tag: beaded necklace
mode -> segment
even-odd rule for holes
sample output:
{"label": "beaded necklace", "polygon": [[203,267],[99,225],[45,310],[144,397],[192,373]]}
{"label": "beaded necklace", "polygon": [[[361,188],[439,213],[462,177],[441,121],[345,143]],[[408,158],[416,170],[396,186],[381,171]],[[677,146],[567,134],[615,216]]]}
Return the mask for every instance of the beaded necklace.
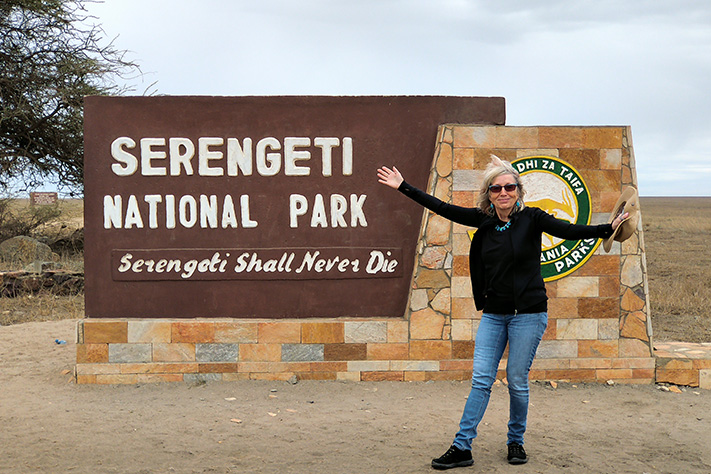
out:
{"label": "beaded necklace", "polygon": [[501,226],[497,225],[495,226],[495,230],[499,232],[503,232],[504,231],[510,227],[512,221],[510,219],[506,224]]}

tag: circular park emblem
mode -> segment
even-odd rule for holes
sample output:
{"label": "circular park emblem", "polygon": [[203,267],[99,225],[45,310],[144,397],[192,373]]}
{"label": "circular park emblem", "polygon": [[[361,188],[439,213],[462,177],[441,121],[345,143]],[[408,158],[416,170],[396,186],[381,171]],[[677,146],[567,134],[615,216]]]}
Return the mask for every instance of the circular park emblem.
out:
{"label": "circular park emblem", "polygon": [[[532,156],[516,160],[511,163],[520,174],[526,191],[525,204],[540,208],[557,218],[576,224],[588,225],[591,219],[592,209],[589,190],[581,176],[571,165],[557,158],[548,156]],[[543,233],[542,238],[541,271],[544,281],[553,281],[568,275],[583,265],[593,254],[600,244],[601,239],[565,240]]]}

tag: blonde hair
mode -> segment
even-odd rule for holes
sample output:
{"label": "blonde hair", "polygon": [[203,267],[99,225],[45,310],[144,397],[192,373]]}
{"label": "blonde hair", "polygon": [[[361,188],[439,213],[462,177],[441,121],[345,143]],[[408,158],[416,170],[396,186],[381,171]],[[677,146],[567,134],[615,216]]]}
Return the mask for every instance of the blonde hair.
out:
{"label": "blonde hair", "polygon": [[517,203],[512,212],[513,213],[518,212],[524,208],[525,204],[523,200],[525,193],[523,185],[520,175],[510,162],[502,160],[495,155],[491,155],[492,160],[487,166],[484,171],[484,175],[477,202],[477,207],[489,215],[494,215],[494,210],[491,202],[489,198],[489,187],[496,178],[503,175],[511,175],[514,179],[517,186]]}

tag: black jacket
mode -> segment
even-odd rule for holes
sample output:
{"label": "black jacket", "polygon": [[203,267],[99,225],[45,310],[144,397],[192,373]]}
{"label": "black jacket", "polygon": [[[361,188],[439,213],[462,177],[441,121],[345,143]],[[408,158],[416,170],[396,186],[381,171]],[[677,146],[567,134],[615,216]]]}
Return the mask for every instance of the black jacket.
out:
{"label": "black jacket", "polygon": [[[514,282],[514,307],[519,310],[530,307],[547,300],[545,286],[540,268],[541,248],[541,236],[543,232],[561,238],[575,240],[590,238],[607,238],[613,233],[611,224],[593,225],[577,225],[556,218],[536,207],[526,207],[511,215],[511,233],[515,273]],[[479,228],[472,240],[469,254],[470,274],[475,305],[479,311],[484,308],[486,291],[482,247],[482,242],[487,233],[494,232],[494,226],[499,222],[497,218],[488,215],[478,208],[467,208],[448,204],[408,184],[403,181],[398,190],[426,208],[452,221],[465,226]]]}

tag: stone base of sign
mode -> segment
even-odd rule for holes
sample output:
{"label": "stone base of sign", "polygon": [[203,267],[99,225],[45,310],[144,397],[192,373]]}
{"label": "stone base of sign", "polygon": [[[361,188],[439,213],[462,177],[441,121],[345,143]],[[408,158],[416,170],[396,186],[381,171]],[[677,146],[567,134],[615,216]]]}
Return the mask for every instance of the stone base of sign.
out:
{"label": "stone base of sign", "polygon": [[[134,320],[106,320],[86,319],[78,322],[76,378],[78,383],[127,384],[154,382],[260,379],[265,380],[287,380],[295,376],[298,380],[402,381],[465,380],[471,377],[472,340],[454,338],[449,340],[409,340],[407,320],[293,320],[271,321],[237,320]],[[616,342],[596,349],[594,345],[579,348],[582,353],[566,357],[559,354],[554,358],[537,357],[530,378],[537,380],[603,381],[614,380],[620,383],[651,383],[654,378],[654,359],[636,356],[612,357],[612,349],[619,350]],[[505,361],[502,361],[499,378],[505,378]],[[604,350],[606,355],[598,355],[597,350]]]}
{"label": "stone base of sign", "polygon": [[656,382],[665,383],[711,389],[711,343],[662,342],[664,343],[655,343],[656,371]]}
{"label": "stone base of sign", "polygon": [[[408,305],[402,318],[383,319],[243,320],[183,320],[87,319],[79,322],[76,371],[78,383],[135,383],[140,382],[257,379],[312,379],[364,381],[387,380],[417,381],[440,380],[463,380],[470,379],[474,339],[482,315],[473,308],[468,265],[469,229],[425,211],[422,222]],[[546,285],[549,298],[549,322],[531,371],[531,380],[612,381],[619,383],[654,383],[655,375],[643,234],[641,218],[636,233],[624,243],[614,243],[609,254],[599,246],[581,268]],[[529,127],[441,125],[427,190],[441,199],[462,206],[474,206],[483,172],[492,154],[509,161],[532,156],[551,156],[574,167],[588,186],[592,201],[592,224],[605,222],[624,186],[638,186],[629,127]],[[499,378],[505,377],[505,360],[501,361]],[[414,205],[403,198],[403,206]]]}

